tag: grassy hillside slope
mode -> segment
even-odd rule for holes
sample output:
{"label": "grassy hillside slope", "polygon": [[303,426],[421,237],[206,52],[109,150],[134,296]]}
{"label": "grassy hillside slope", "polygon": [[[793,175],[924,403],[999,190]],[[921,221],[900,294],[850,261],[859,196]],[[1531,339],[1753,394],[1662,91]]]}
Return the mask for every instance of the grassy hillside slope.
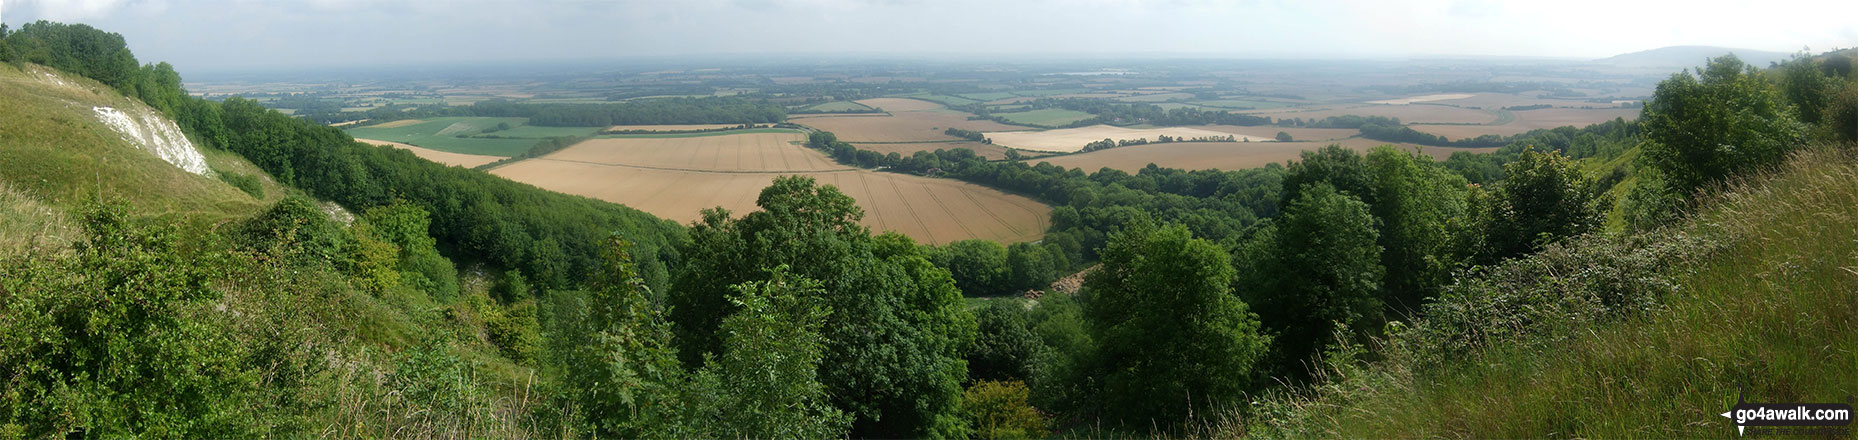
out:
{"label": "grassy hillside slope", "polygon": [[0,180],[17,192],[33,195],[58,204],[94,199],[99,195],[117,198],[137,206],[138,214],[179,217],[209,221],[249,215],[285,196],[288,192],[238,155],[199,148],[217,174],[257,177],[262,201],[214,177],[191,174],[126,141],[97,117],[92,107],[104,106],[122,109],[148,109],[141,101],[125,97],[96,81],[28,63],[23,69],[0,63]]}
{"label": "grassy hillside slope", "polygon": [[1253,414],[1247,429],[1234,424],[1218,433],[1228,435],[1298,436],[1317,435],[1353,438],[1424,437],[1638,437],[1685,438],[1734,436],[1734,425],[1718,415],[1735,404],[1743,386],[1749,402],[1845,403],[1858,389],[1858,353],[1851,341],[1858,332],[1858,187],[1858,154],[1848,149],[1801,152],[1777,172],[1740,180],[1706,203],[1691,222],[1652,234],[1588,238],[1509,263],[1457,284],[1428,309],[1428,317],[1393,335],[1380,352],[1386,358],[1359,367],[1345,362],[1327,369],[1328,382],[1303,396],[1280,396]]}
{"label": "grassy hillside slope", "polygon": [[[0,385],[0,438],[61,437],[74,432],[106,437],[143,433],[212,438],[299,437],[534,437],[538,430],[519,417],[537,402],[534,363],[493,338],[526,337],[516,316],[525,312],[533,328],[534,302],[506,306],[489,299],[484,279],[468,276],[456,299],[435,298],[413,285],[372,282],[356,274],[359,262],[307,259],[302,243],[281,235],[274,245],[253,243],[239,229],[300,189],[284,186],[236,153],[200,147],[214,174],[193,175],[126,141],[97,118],[91,107],[145,108],[144,104],[91,80],[34,65],[22,69],[0,63],[0,370],[9,372]],[[238,189],[217,175],[243,176],[256,181],[256,191]],[[359,221],[337,232],[349,243],[368,233]]]}

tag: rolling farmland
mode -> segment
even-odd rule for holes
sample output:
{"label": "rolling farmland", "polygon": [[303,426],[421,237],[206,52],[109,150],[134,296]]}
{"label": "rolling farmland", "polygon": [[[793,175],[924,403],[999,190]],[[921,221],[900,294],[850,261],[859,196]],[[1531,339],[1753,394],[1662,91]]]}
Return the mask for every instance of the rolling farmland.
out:
{"label": "rolling farmland", "polygon": [[[1280,164],[1299,158],[1303,151],[1317,149],[1330,144],[1337,144],[1364,152],[1387,142],[1356,138],[1335,142],[1318,141],[1306,142],[1182,142],[1121,147],[1036,160],[1068,168],[1080,168],[1087,172],[1093,172],[1106,167],[1133,173],[1151,163],[1161,167],[1191,170],[1202,169],[1234,170],[1259,167],[1274,163]],[[1418,148],[1423,153],[1441,160],[1458,151],[1481,153],[1492,152],[1494,148],[1479,149],[1430,147],[1407,145],[1396,145],[1403,150]]]}
{"label": "rolling farmland", "polygon": [[795,144],[805,138],[797,133],[756,133],[684,138],[607,138],[590,140],[549,155],[498,167],[491,173],[556,191],[617,202],[680,222],[698,221],[702,209],[721,206],[738,215],[756,209],[754,202],[761,190],[780,175],[806,175],[835,186],[855,199],[866,214],[862,223],[876,231],[894,230],[922,242],[940,244],[970,238],[1015,242],[1038,240],[1049,225],[1050,207],[1026,198],[959,181],[855,169],[838,165],[821,153]]}
{"label": "rolling farmland", "polygon": [[1568,126],[1581,127],[1620,118],[1630,121],[1636,119],[1640,113],[1640,109],[1611,108],[1599,109],[1559,108],[1513,111],[1515,119],[1507,124],[1497,125],[1434,125],[1416,124],[1410,126],[1417,131],[1438,135],[1453,139],[1467,139],[1489,134],[1504,136],[1520,134],[1532,130]]}
{"label": "rolling farmland", "polygon": [[1221,137],[1232,135],[1240,141],[1250,138],[1254,142],[1272,139],[1268,136],[1252,138],[1248,136],[1190,127],[1173,127],[1137,129],[1100,125],[1069,129],[1036,131],[992,132],[984,134],[996,144],[1020,149],[1055,152],[1072,152],[1080,150],[1088,143],[1105,139],[1120,140],[1147,139],[1154,142],[1161,135],[1190,138],[1203,137]]}
{"label": "rolling farmland", "polygon": [[[474,155],[509,157],[523,153],[545,137],[591,134],[599,129],[588,127],[535,127],[523,125],[526,118],[468,117],[444,117],[427,119],[395,121],[374,125],[346,129],[351,136],[406,144],[451,153]],[[499,124],[506,124],[512,128],[484,133],[484,130],[496,128]],[[472,137],[489,134],[497,138]]]}
{"label": "rolling farmland", "polygon": [[868,142],[913,142],[959,140],[944,133],[947,128],[957,128],[976,131],[1000,131],[1021,129],[1025,128],[983,120],[967,120],[968,114],[946,109],[942,105],[931,102],[904,98],[879,98],[857,101],[861,104],[889,111],[891,115],[856,115],[800,117],[792,118],[791,122],[834,133],[840,140],[853,143]]}

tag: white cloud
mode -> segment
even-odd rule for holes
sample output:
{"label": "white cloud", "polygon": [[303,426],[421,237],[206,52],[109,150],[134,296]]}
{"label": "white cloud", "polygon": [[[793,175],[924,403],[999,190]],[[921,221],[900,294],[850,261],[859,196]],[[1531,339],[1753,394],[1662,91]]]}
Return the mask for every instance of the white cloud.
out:
{"label": "white cloud", "polygon": [[[37,18],[58,21],[72,21],[92,19],[105,16],[126,4],[126,0],[12,0],[16,11],[24,9],[30,12],[36,12]],[[0,0],[1,4],[8,0]]]}

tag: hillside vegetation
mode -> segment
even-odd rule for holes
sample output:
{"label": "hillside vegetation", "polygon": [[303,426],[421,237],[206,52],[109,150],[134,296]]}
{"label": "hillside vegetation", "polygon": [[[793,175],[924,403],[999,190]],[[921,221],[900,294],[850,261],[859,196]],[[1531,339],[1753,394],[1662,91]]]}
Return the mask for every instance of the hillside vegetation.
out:
{"label": "hillside vegetation", "polygon": [[[1386,145],[1362,152],[1332,144],[1284,165],[1242,171],[1084,170],[985,159],[968,150],[881,155],[816,131],[806,143],[849,165],[963,180],[1057,204],[1045,242],[1008,245],[974,239],[934,247],[860,225],[866,213],[847,192],[805,176],[781,176],[759,192],[751,213],[712,209],[685,227],[627,207],[552,192],[356,141],[340,130],[263,108],[255,100],[191,98],[166,64],[139,65],[119,36],[81,25],[40,22],[0,33],[0,134],[0,428],[0,438],[125,437],[995,438],[1172,436],[1351,437],[1687,437],[1729,435],[1717,414],[1736,400],[1834,402],[1853,393],[1858,288],[1858,77],[1808,56],[1763,71],[1726,56],[1662,82],[1638,121],[1529,132],[1489,155],[1457,155],[1443,163]],[[126,142],[95,116],[102,105],[166,117],[200,148],[211,170],[194,175]],[[563,107],[596,118],[691,117],[780,107],[745,96]],[[978,301],[963,295],[1013,295],[1081,269],[1081,289]],[[1168,112],[1171,118],[1228,118],[1219,112]],[[1147,107],[1112,106],[1101,111],[1146,113]],[[498,103],[433,112],[496,110]]]}

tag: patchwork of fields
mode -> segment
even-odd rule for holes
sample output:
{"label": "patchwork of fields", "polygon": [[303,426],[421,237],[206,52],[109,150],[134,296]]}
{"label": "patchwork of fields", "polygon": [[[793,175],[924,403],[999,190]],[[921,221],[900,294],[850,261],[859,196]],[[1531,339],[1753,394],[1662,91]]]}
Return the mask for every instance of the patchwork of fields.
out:
{"label": "patchwork of fields", "polygon": [[1068,129],[1036,131],[989,132],[986,136],[998,145],[1021,149],[1054,152],[1076,152],[1091,142],[1107,139],[1121,140],[1147,139],[1153,142],[1163,135],[1186,138],[1235,136],[1235,140],[1258,142],[1270,140],[1270,136],[1253,137],[1240,134],[1187,127],[1170,127],[1138,129],[1101,125]]}
{"label": "patchwork of fields", "polygon": [[761,190],[780,175],[805,175],[834,186],[855,199],[866,214],[862,223],[876,231],[893,230],[925,243],[941,244],[976,237],[1009,243],[1038,240],[1050,223],[1050,208],[1033,200],[958,181],[855,169],[838,165],[819,152],[798,145],[805,137],[795,132],[738,134],[681,138],[607,138],[590,140],[544,157],[517,162],[494,169],[493,174],[556,191],[620,203],[680,222],[698,221],[702,209],[720,206],[738,215],[756,209],[754,202]]}
{"label": "patchwork of fields", "polygon": [[[1288,161],[1299,159],[1302,152],[1334,144],[1365,152],[1371,148],[1390,143],[1359,138],[1336,141],[1284,142],[1187,142],[1143,145],[1113,148],[1086,153],[1060,156],[1035,160],[1067,168],[1079,168],[1087,172],[1094,172],[1103,168],[1111,168],[1133,173],[1152,163],[1160,167],[1190,170],[1205,169],[1235,170],[1260,167],[1273,163],[1283,164]],[[1410,151],[1415,149],[1436,159],[1443,160],[1455,152],[1489,153],[1496,149],[1449,148],[1396,144],[1400,149]]]}

